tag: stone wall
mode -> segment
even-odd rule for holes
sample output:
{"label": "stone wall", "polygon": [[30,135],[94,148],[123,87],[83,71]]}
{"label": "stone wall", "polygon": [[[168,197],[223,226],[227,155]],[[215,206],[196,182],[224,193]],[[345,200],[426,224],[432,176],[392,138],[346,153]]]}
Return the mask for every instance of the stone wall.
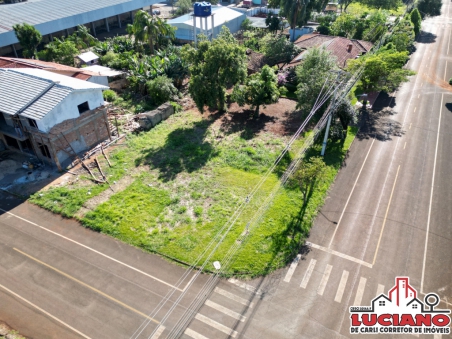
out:
{"label": "stone wall", "polygon": [[174,113],[174,108],[171,104],[167,102],[158,107],[157,109],[152,111],[139,114],[137,114],[135,118],[139,124],[141,128],[147,130],[155,126],[162,121],[165,120]]}

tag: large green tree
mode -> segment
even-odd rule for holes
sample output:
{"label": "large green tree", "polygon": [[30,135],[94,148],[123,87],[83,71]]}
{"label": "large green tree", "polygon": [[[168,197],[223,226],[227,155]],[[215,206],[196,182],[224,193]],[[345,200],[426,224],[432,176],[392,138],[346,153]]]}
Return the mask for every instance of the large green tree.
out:
{"label": "large green tree", "polygon": [[364,69],[360,79],[359,88],[365,93],[382,91],[391,92],[397,89],[402,83],[407,81],[409,76],[414,74],[414,72],[402,68],[408,59],[408,51],[400,52],[395,49],[392,44],[384,47],[378,52],[374,54],[365,56],[355,60],[350,60],[348,66],[348,70],[353,72],[359,69]]}
{"label": "large green tree", "polygon": [[299,108],[306,112],[310,111],[313,106],[327,79],[330,78],[332,82],[334,76],[331,71],[337,69],[335,58],[328,51],[323,48],[312,48],[303,54],[302,64],[296,67],[296,72],[298,83],[296,94],[298,99],[298,108]]}
{"label": "large green tree", "polygon": [[299,52],[300,54],[300,49],[294,44],[287,40],[285,36],[281,35],[275,36],[271,34],[268,34],[262,38],[259,43],[260,47],[260,52],[265,55],[266,61],[270,66],[272,66],[278,63],[289,63]]}
{"label": "large green tree", "polygon": [[440,0],[419,0],[417,3],[417,7],[422,17],[437,16],[441,15],[442,1]]}
{"label": "large green tree", "polygon": [[358,21],[358,18],[353,15],[345,13],[344,13],[337,17],[337,18],[331,26],[330,29],[331,34],[336,36],[340,36],[348,38],[354,37],[353,36],[355,32]]}
{"label": "large green tree", "polygon": [[44,50],[38,52],[39,58],[48,61],[56,62],[62,64],[70,66],[74,66],[74,58],[79,52],[76,45],[72,40],[63,38],[61,39],[54,37],[54,40],[46,45]]}
{"label": "large green tree", "polygon": [[33,26],[24,22],[23,24],[17,24],[13,25],[14,32],[19,42],[23,48],[23,53],[24,57],[30,58],[36,56],[37,51],[37,47],[42,40],[42,36],[40,32]]}
{"label": "large green tree", "polygon": [[401,52],[410,50],[414,43],[415,37],[414,28],[413,24],[409,18],[404,18],[395,26],[392,33],[388,39],[388,42],[392,42],[397,51]]}
{"label": "large green tree", "polygon": [[237,102],[241,106],[247,104],[255,109],[254,115],[257,119],[259,115],[259,109],[262,104],[265,108],[265,105],[278,102],[280,94],[277,84],[277,78],[273,69],[266,64],[262,69],[260,73],[253,74],[246,79],[245,85],[235,85],[232,96],[232,100]]}
{"label": "large green tree", "polygon": [[219,35],[211,42],[204,38],[199,41],[196,48],[186,44],[183,49],[183,56],[190,64],[190,76],[189,91],[199,110],[202,113],[205,105],[210,107],[217,108],[220,112],[225,111],[226,89],[244,81],[247,71],[247,61],[245,47],[239,45],[226,26],[223,26]]}

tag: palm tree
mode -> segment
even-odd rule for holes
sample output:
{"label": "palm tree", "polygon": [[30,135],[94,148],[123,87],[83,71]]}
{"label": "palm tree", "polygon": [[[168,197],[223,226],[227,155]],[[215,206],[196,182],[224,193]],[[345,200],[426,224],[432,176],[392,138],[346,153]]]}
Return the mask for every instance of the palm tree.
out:
{"label": "palm tree", "polygon": [[135,18],[133,25],[133,32],[136,40],[143,42],[148,40],[151,50],[151,54],[154,54],[154,41],[156,41],[159,35],[169,36],[170,38],[174,38],[174,29],[164,21],[158,17],[151,15],[145,11],[141,10],[136,13]]}
{"label": "palm tree", "polygon": [[292,42],[295,37],[295,28],[300,21],[300,19],[303,19],[306,14],[306,6],[309,0],[283,0],[283,9],[292,30]]}

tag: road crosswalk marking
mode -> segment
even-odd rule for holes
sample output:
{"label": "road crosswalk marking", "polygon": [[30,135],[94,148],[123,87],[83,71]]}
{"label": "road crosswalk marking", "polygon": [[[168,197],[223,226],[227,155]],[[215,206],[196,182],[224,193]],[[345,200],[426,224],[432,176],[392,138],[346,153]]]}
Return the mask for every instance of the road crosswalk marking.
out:
{"label": "road crosswalk marking", "polygon": [[205,305],[206,305],[219,311],[229,316],[242,322],[244,322],[246,318],[246,317],[221,305],[218,304],[210,300],[206,300]]}
{"label": "road crosswalk marking", "polygon": [[357,291],[354,302],[352,305],[353,306],[360,306],[361,304],[362,299],[365,287],[367,280],[366,278],[361,277],[359,283]]}
{"label": "road crosswalk marking", "polygon": [[327,283],[332,269],[332,265],[327,264],[319,286],[316,294],[323,295],[324,291],[325,288]]}
{"label": "road crosswalk marking", "polygon": [[159,326],[152,337],[150,338],[153,339],[158,339],[161,335],[164,332],[165,328],[163,325],[159,325]]}
{"label": "road crosswalk marking", "polygon": [[378,284],[377,291],[377,292],[376,296],[380,296],[379,295],[384,293],[384,285]]}
{"label": "road crosswalk marking", "polygon": [[250,301],[235,295],[235,294],[229,292],[218,287],[215,287],[214,292],[215,292],[228,298],[244,305],[251,308],[254,306],[254,303]]}
{"label": "road crosswalk marking", "polygon": [[301,258],[301,254],[298,254],[291,264],[284,279],[284,282],[290,282],[292,276],[297,266],[299,261]]}
{"label": "road crosswalk marking", "polygon": [[192,338],[197,339],[208,339],[208,338],[202,335],[197,332],[192,330],[189,328],[187,328],[184,333]]}
{"label": "road crosswalk marking", "polygon": [[313,271],[316,264],[316,260],[315,259],[311,259],[309,266],[306,272],[300,285],[300,287],[305,288],[306,288],[307,285],[309,281]]}
{"label": "road crosswalk marking", "polygon": [[219,330],[220,331],[230,336],[235,338],[237,336],[238,332],[223,325],[203,315],[198,313],[197,315],[196,313],[195,319],[196,319]]}
{"label": "road crosswalk marking", "polygon": [[338,287],[336,295],[334,300],[339,303],[341,302],[342,298],[345,288],[346,284],[348,279],[349,273],[348,271],[344,270]]}

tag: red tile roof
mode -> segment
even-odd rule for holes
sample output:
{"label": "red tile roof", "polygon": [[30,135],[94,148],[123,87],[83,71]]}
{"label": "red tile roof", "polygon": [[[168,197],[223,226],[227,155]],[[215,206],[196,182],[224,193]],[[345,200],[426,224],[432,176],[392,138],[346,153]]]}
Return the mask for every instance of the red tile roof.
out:
{"label": "red tile roof", "polygon": [[83,80],[87,80],[93,76],[99,74],[78,68],[60,64],[52,62],[47,62],[39,60],[31,59],[27,59],[4,57],[0,57],[0,68],[30,68],[43,69],[52,72],[76,78]]}
{"label": "red tile roof", "polygon": [[308,49],[314,47],[323,47],[336,57],[336,62],[339,67],[342,68],[346,67],[347,60],[356,58],[356,57],[366,53],[370,50],[373,45],[371,42],[340,37],[317,34],[305,34],[293,43],[303,50],[300,54],[291,61],[286,67],[292,67],[301,63],[302,56],[306,51]]}

